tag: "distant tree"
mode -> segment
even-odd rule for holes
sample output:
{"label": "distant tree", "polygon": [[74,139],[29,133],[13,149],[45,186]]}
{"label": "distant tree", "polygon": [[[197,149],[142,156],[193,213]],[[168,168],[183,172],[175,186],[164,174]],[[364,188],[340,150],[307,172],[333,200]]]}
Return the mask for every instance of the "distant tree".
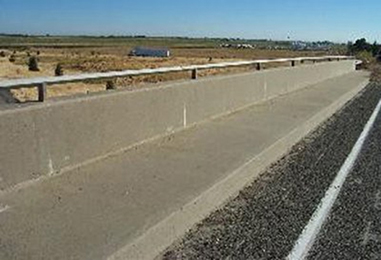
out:
{"label": "distant tree", "polygon": [[6,55],[4,51],[0,51],[0,57],[6,57]]}
{"label": "distant tree", "polygon": [[379,54],[380,50],[380,48],[381,46],[375,41],[371,47],[372,51],[372,55],[375,56]]}
{"label": "distant tree", "polygon": [[365,38],[357,39],[355,43],[349,42],[347,43],[348,54],[357,56],[358,54],[366,52],[370,53],[371,56],[375,56],[379,54],[381,47],[377,42],[375,42],[372,44],[368,43]]}
{"label": "distant tree", "polygon": [[29,70],[30,71],[40,71],[39,67],[38,66],[38,62],[37,58],[33,56],[34,57],[30,57],[29,60],[28,64]]}
{"label": "distant tree", "polygon": [[365,51],[369,51],[369,53],[372,49],[372,48],[371,44],[368,43],[365,38],[357,39],[355,43],[350,45],[349,48],[350,53],[354,54]]}
{"label": "distant tree", "polygon": [[56,66],[55,71],[55,76],[63,76],[64,74],[63,68],[61,64],[59,62]]}
{"label": "distant tree", "polygon": [[353,42],[349,41],[348,40],[347,45],[348,52],[352,52],[351,51],[353,47]]}
{"label": "distant tree", "polygon": [[354,48],[358,50],[359,51],[369,51],[370,49],[370,45],[366,40],[365,38],[360,38],[362,39],[357,40],[354,45]]}

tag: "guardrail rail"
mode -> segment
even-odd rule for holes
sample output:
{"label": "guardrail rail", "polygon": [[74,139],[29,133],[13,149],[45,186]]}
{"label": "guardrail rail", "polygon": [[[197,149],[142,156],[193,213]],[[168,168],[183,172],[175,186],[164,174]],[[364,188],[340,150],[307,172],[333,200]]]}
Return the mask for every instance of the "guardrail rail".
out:
{"label": "guardrail rail", "polygon": [[90,80],[111,79],[132,76],[137,76],[166,73],[175,72],[182,72],[191,71],[191,79],[197,79],[197,74],[199,70],[213,69],[235,67],[255,65],[257,71],[262,69],[262,64],[271,63],[275,63],[290,62],[290,66],[296,66],[296,62],[304,63],[306,61],[311,61],[314,63],[318,61],[329,61],[338,60],[336,61],[354,59],[354,57],[348,56],[324,56],[320,57],[305,57],[291,58],[271,59],[253,60],[249,61],[231,62],[201,65],[180,66],[159,68],[151,69],[131,70],[97,73],[93,73],[73,75],[69,75],[54,77],[44,77],[28,78],[9,80],[0,81],[0,89],[13,89],[29,87],[38,87],[38,101],[43,102],[46,98],[47,85],[52,85],[63,84]]}

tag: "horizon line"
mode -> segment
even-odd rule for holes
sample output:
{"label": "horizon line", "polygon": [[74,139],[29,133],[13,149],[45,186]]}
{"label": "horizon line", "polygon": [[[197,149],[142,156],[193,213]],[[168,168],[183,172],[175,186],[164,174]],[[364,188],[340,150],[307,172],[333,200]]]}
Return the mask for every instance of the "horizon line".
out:
{"label": "horizon line", "polygon": [[330,40],[325,39],[323,40],[303,40],[299,39],[295,40],[287,39],[282,39],[260,38],[253,38],[231,37],[205,36],[196,36],[166,35],[168,36],[162,35],[136,34],[59,34],[43,33],[45,34],[30,33],[32,34],[26,33],[10,33],[0,32],[0,36],[17,37],[77,37],[110,38],[114,37],[115,38],[167,38],[190,39],[202,39],[219,40],[252,41],[259,41],[282,42],[328,42],[336,44],[344,44],[347,42],[337,42]]}

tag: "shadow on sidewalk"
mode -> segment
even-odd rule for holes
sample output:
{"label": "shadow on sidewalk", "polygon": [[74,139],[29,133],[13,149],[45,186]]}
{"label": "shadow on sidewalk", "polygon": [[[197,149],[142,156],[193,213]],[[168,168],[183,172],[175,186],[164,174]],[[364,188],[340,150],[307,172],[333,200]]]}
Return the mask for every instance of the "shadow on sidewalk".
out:
{"label": "shadow on sidewalk", "polygon": [[17,103],[19,102],[15,99],[10,91],[11,90],[5,89],[0,89],[0,105],[3,104],[8,104]]}

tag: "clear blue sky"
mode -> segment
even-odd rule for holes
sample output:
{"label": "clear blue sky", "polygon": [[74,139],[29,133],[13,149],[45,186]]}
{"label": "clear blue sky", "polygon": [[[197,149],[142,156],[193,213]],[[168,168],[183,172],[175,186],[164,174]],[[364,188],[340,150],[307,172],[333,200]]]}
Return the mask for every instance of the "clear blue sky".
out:
{"label": "clear blue sky", "polygon": [[328,40],[344,42],[365,36],[370,42],[376,40],[381,43],[381,0],[375,0],[133,0],[0,0],[0,32],[6,33],[49,34],[76,34],[103,35],[118,34],[122,35],[139,34],[158,36],[225,37],[282,39],[290,38],[294,40]]}

